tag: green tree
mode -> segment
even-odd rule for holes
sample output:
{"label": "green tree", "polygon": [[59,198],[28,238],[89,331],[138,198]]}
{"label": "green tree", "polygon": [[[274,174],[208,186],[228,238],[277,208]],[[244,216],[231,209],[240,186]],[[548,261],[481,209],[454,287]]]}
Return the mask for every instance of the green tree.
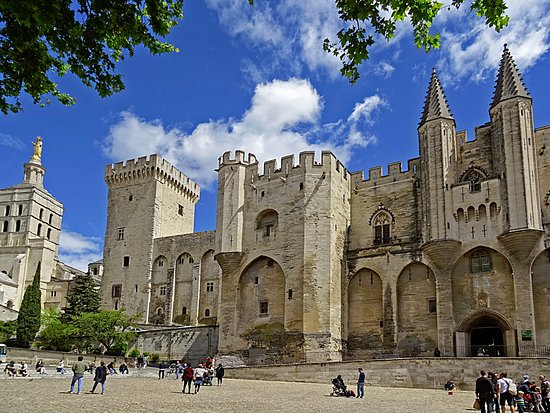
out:
{"label": "green tree", "polygon": [[58,351],[69,351],[73,348],[73,343],[76,330],[73,325],[69,323],[67,324],[63,323],[61,319],[62,314],[57,308],[51,308],[42,312],[41,322],[42,324],[42,329],[35,343],[44,349]]}
{"label": "green tree", "polygon": [[176,51],[174,46],[159,39],[165,37],[183,16],[182,7],[184,0],[0,0],[0,110],[5,114],[22,110],[20,95],[26,92],[35,103],[45,104],[50,102],[48,97],[54,97],[64,104],[69,105],[74,103],[75,99],[59,90],[56,83],[58,78],[69,73],[76,75],[85,86],[94,87],[102,98],[125,89],[121,77],[115,70],[116,64],[126,56],[133,56],[136,47],[141,45],[154,54]]}
{"label": "green tree", "polygon": [[98,285],[90,274],[77,275],[74,280],[74,284],[67,297],[67,305],[62,316],[62,321],[67,322],[74,318],[79,316],[84,313],[96,313],[100,310],[101,302]]}
{"label": "green tree", "polygon": [[41,264],[39,261],[32,284],[27,286],[19,312],[17,322],[17,341],[20,346],[28,348],[35,338],[40,328],[41,322],[41,305],[40,276]]}
{"label": "green tree", "polygon": [[[78,342],[87,345],[87,343],[99,343],[105,348],[106,352],[110,352],[114,347],[123,347],[123,343],[126,343],[136,338],[137,333],[128,330],[133,326],[137,318],[128,316],[121,310],[105,310],[97,313],[83,313],[78,318],[74,319],[73,324],[77,330]],[[78,348],[82,344],[77,344]]]}
{"label": "green tree", "polygon": [[[440,33],[431,33],[430,29],[435,18],[443,7],[461,7],[466,0],[452,0],[446,4],[432,0],[336,0],[336,5],[341,19],[346,25],[337,34],[338,42],[332,42],[326,38],[323,46],[324,50],[337,56],[342,61],[341,73],[349,79],[351,83],[355,83],[360,76],[359,71],[359,65],[369,59],[369,49],[375,42],[375,36],[379,35],[388,40],[392,39],[395,35],[396,23],[408,17],[413,28],[414,40],[415,45],[428,51],[440,46]],[[499,31],[508,24],[508,17],[505,13],[507,8],[505,0],[472,0],[468,2],[471,11],[475,13],[477,17],[484,18],[487,25]]]}
{"label": "green tree", "polygon": [[0,321],[0,342],[5,342],[16,334],[17,323],[16,319],[11,321]]}

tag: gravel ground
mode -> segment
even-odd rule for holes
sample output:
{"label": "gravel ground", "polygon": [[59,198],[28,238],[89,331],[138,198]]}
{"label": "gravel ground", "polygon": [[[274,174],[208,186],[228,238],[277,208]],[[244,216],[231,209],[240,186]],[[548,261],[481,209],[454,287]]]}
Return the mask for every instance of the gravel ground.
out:
{"label": "gravel ground", "polygon": [[12,413],[27,412],[55,413],[74,412],[122,412],[126,413],[196,411],[215,412],[320,412],[361,411],[376,413],[437,413],[441,412],[450,413],[471,411],[474,397],[473,392],[459,391],[450,396],[443,390],[365,387],[365,399],[330,397],[331,385],[226,379],[222,386],[202,387],[197,395],[181,394],[182,382],[171,377],[160,380],[154,377],[154,369],[141,376],[108,377],[105,395],[89,393],[93,383],[91,374],[85,374],[83,394],[79,395],[68,394],[71,375],[54,375],[26,378],[0,378],[0,412]]}

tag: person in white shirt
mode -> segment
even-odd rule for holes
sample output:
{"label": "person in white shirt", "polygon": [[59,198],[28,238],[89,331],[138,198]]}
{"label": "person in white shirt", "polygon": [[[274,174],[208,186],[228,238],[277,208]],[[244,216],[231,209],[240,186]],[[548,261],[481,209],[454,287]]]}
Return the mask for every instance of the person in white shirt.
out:
{"label": "person in white shirt", "polygon": [[507,403],[510,408],[510,412],[513,413],[515,412],[513,399],[513,395],[510,394],[508,390],[509,388],[510,379],[507,379],[507,373],[500,373],[499,378],[497,382],[499,390],[499,398],[501,410],[502,413],[505,413],[506,409],[505,403]]}
{"label": "person in white shirt", "polygon": [[207,370],[205,369],[203,364],[201,364],[196,368],[194,372],[195,388],[195,394],[199,392],[201,384],[202,384],[204,374]]}

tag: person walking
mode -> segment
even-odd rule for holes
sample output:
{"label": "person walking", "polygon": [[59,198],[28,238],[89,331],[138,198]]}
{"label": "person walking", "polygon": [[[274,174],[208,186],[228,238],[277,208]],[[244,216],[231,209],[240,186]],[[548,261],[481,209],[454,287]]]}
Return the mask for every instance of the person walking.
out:
{"label": "person walking", "polygon": [[165,374],[166,364],[163,362],[165,361],[161,361],[158,367],[159,368],[158,375],[159,380],[162,379],[164,379]]}
{"label": "person walking", "polygon": [[83,355],[78,355],[78,361],[73,364],[72,369],[73,373],[73,377],[71,381],[70,389],[70,393],[74,395],[74,388],[76,382],[77,384],[77,394],[80,395],[81,393],[83,382],[84,373],[87,369],[87,365],[83,361]]}
{"label": "person walking", "polygon": [[215,369],[215,373],[217,380],[217,384],[219,387],[222,383],[224,375],[224,368],[220,362],[219,364]]}
{"label": "person walking", "polygon": [[359,376],[358,374],[357,389],[357,394],[356,398],[363,398],[364,394],[365,376],[365,374],[362,368],[358,368]]}
{"label": "person walking", "polygon": [[550,412],[550,383],[546,378],[544,375],[539,375],[539,379],[541,383],[540,388],[541,388],[542,404],[543,408],[548,412]]}
{"label": "person walking", "polygon": [[513,398],[512,394],[508,391],[511,380],[507,378],[507,373],[500,373],[499,378],[497,382],[499,391],[499,401],[502,413],[505,413],[506,409],[506,402],[508,405],[511,413],[515,413]]}
{"label": "person walking", "polygon": [[204,364],[200,364],[195,370],[194,372],[195,388],[195,394],[197,394],[200,390],[200,388],[202,384],[204,375],[207,371],[204,367]]}
{"label": "person walking", "polygon": [[101,394],[103,395],[105,391],[105,384],[108,373],[104,361],[100,361],[100,366],[96,368],[95,373],[94,380],[94,384],[92,388],[91,393],[94,393],[95,390],[99,382],[100,384],[101,382]]}
{"label": "person walking", "polygon": [[193,380],[194,372],[191,363],[188,363],[183,372],[182,376],[183,386],[182,393],[185,393],[186,386],[188,386],[188,394],[192,393],[191,392],[191,384]]}
{"label": "person walking", "polygon": [[491,381],[484,370],[480,370],[480,377],[476,380],[476,384],[475,393],[480,402],[481,408],[481,413],[492,413],[493,409],[494,389]]}

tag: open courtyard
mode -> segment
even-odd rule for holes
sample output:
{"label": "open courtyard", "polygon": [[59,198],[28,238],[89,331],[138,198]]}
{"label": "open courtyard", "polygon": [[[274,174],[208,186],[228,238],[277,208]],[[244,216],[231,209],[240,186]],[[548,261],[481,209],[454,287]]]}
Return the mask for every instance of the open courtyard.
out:
{"label": "open courtyard", "polygon": [[202,387],[198,395],[181,393],[182,382],[171,377],[160,380],[152,376],[152,371],[149,377],[116,376],[107,378],[106,395],[100,395],[100,385],[94,394],[89,393],[93,384],[91,374],[85,374],[83,391],[81,395],[68,394],[72,374],[62,376],[54,373],[48,376],[25,378],[0,378],[1,400],[1,411],[13,413],[32,412],[50,413],[69,412],[159,412],[190,411],[219,412],[316,412],[359,411],[382,413],[409,412],[444,412],[449,413],[471,411],[474,398],[473,391],[459,391],[449,396],[445,390],[432,390],[401,388],[366,387],[364,399],[330,397],[331,383],[322,384],[225,379],[222,386]]}

